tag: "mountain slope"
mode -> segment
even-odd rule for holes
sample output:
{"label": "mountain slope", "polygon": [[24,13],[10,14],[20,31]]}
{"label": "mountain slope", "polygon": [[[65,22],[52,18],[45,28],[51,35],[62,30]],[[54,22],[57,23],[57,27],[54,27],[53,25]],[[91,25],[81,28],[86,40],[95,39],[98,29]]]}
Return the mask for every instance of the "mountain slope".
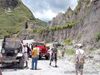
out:
{"label": "mountain slope", "polygon": [[24,25],[24,23],[28,20],[34,20],[35,18],[34,17],[28,8],[23,5],[25,4],[22,4],[21,0],[0,0],[0,36],[1,38],[6,35],[7,35],[11,34],[9,35],[16,33],[20,31]]}

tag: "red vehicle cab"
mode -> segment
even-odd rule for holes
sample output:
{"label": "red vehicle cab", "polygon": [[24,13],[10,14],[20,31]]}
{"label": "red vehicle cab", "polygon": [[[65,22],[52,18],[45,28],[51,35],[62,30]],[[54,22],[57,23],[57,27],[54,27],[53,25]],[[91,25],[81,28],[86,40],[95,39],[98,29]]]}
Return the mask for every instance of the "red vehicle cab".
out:
{"label": "red vehicle cab", "polygon": [[36,46],[37,44],[37,48],[38,47],[40,51],[39,52],[39,58],[40,60],[43,56],[44,57],[48,60],[50,58],[50,54],[49,54],[48,49],[45,45],[45,44],[40,42],[37,42],[33,43],[33,48],[35,44]]}

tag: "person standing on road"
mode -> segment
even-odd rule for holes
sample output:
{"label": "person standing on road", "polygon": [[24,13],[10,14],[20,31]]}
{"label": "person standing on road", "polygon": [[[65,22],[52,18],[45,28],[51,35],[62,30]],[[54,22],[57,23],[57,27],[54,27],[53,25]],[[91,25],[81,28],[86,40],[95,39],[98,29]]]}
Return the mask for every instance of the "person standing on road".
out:
{"label": "person standing on road", "polygon": [[26,66],[24,67],[28,68],[28,52],[27,45],[23,45],[22,51],[24,56],[24,61],[26,64]]}
{"label": "person standing on road", "polygon": [[29,43],[26,44],[27,50],[28,58],[32,57],[31,56],[31,49],[28,44]]}
{"label": "person standing on road", "polygon": [[[0,52],[0,62],[2,62],[2,54]],[[2,75],[2,72],[0,68],[0,75]]]}
{"label": "person standing on road", "polygon": [[65,50],[66,50],[64,46],[61,47],[63,47],[61,53],[63,58],[65,55]]}
{"label": "person standing on road", "polygon": [[32,70],[37,70],[37,67],[39,55],[39,49],[36,44],[32,51]]}
{"label": "person standing on road", "polygon": [[51,52],[50,64],[49,63],[50,67],[53,60],[55,61],[55,67],[57,67],[57,50],[56,45],[53,44],[53,48],[51,50],[52,54]]}
{"label": "person standing on road", "polygon": [[82,44],[78,44],[77,47],[75,57],[75,63],[76,75],[78,75],[78,71],[80,74],[81,75],[83,75],[83,69],[85,61],[85,54],[83,49],[82,48]]}

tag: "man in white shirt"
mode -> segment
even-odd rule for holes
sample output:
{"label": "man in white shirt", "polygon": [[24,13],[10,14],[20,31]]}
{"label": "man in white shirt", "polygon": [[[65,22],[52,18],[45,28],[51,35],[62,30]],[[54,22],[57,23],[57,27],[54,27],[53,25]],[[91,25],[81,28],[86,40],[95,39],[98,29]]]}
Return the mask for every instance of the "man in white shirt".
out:
{"label": "man in white shirt", "polygon": [[76,54],[80,54],[78,53],[84,54],[84,50],[82,49],[76,49]]}
{"label": "man in white shirt", "polygon": [[83,53],[85,53],[83,49],[82,48],[82,44],[77,44],[77,47],[75,55],[75,63],[76,75],[78,75],[78,72],[81,74],[79,75],[83,75],[83,70],[84,64],[85,54]]}
{"label": "man in white shirt", "polygon": [[28,50],[26,45],[23,45],[22,51],[24,55],[24,61],[26,64],[26,66],[24,67],[28,68],[28,51],[27,53]]}

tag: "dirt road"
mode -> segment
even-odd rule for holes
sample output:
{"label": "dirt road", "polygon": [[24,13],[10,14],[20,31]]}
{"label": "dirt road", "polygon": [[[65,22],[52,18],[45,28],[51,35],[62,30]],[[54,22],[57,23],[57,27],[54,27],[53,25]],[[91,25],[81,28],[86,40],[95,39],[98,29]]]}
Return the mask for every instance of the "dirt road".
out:
{"label": "dirt road", "polygon": [[[68,60],[66,59],[68,58],[63,58],[65,59],[59,59],[58,63],[58,67],[56,68],[53,66],[49,66],[49,61],[47,60],[39,60],[38,65],[38,70],[31,70],[31,58],[29,61],[29,68],[27,69],[15,69],[17,70],[11,69],[3,69],[2,72],[3,70],[3,75],[75,75],[74,63],[73,63]],[[84,75],[100,75],[100,69],[97,69],[96,66],[91,65],[93,64],[87,64],[86,62],[85,66]],[[54,65],[54,63],[51,64]]]}
{"label": "dirt road", "polygon": [[[58,60],[58,66],[56,69],[54,66],[54,63],[52,63],[53,66],[49,66],[49,60],[39,60],[38,65],[38,70],[31,70],[31,59],[29,59],[29,67],[27,70],[26,68],[22,69],[15,69],[17,70],[13,69],[11,69],[5,68],[7,69],[2,69],[2,71],[3,75],[75,75],[74,63],[70,60],[69,61],[69,57],[67,55],[65,58],[61,59]],[[91,61],[89,60],[87,61],[86,59],[86,64],[84,66],[84,75],[100,75],[100,65],[96,65],[96,63],[93,63],[91,59]]]}

